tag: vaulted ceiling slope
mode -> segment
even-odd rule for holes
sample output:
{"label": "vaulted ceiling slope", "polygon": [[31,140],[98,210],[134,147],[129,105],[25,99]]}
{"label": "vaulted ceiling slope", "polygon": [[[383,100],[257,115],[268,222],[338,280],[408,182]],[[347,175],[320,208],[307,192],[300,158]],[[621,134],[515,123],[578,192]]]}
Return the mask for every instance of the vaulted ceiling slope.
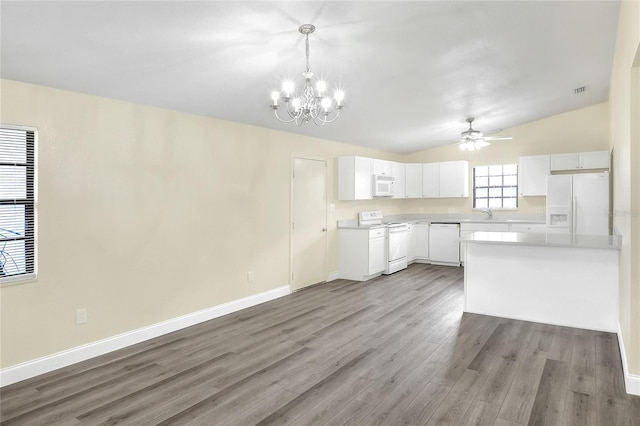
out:
{"label": "vaulted ceiling slope", "polygon": [[[23,2],[3,0],[0,4],[1,26],[1,74],[4,78],[209,116],[405,154],[434,146],[457,137],[466,128],[465,117],[475,116],[474,128],[483,131],[506,128],[607,100],[619,8],[619,1],[376,1],[304,2],[156,1]],[[284,125],[273,118],[269,96],[286,76],[301,82],[304,64],[304,40],[297,27],[310,22],[318,28],[310,37],[311,69],[331,83],[341,85],[346,93],[345,107],[339,120],[325,127]],[[574,94],[574,88],[586,86],[584,93]]]}

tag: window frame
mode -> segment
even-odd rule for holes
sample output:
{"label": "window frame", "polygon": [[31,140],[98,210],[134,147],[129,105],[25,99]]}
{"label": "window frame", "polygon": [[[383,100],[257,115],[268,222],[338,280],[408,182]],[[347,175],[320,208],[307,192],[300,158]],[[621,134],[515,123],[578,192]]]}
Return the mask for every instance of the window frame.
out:
{"label": "window frame", "polygon": [[[20,199],[0,199],[0,205],[25,205],[25,235],[23,236],[11,239],[5,239],[2,241],[25,241],[25,263],[26,271],[22,273],[5,276],[0,276],[0,285],[4,286],[8,284],[14,284],[37,280],[38,262],[37,237],[37,159],[38,132],[36,127],[0,123],[0,128],[8,130],[17,130],[27,132],[26,143],[26,162],[22,163],[0,162],[0,166],[17,166],[26,168],[26,198]],[[28,262],[29,257],[33,259],[33,262]]]}
{"label": "window frame", "polygon": [[[472,169],[472,185],[473,187],[472,210],[482,210],[486,209],[495,210],[505,210],[514,211],[519,209],[519,194],[518,189],[520,184],[519,179],[519,166],[516,162],[509,164],[502,164],[482,165],[474,166]],[[481,167],[492,168],[490,167],[502,166],[502,171],[501,175],[502,181],[502,185],[498,186],[491,186],[488,181],[486,186],[478,187],[476,181],[477,176],[476,173],[476,168]],[[478,189],[487,189],[487,197],[479,197],[482,199],[487,199],[487,207],[477,207],[477,193]],[[504,176],[515,176],[516,181],[516,185],[504,185]],[[489,196],[490,190],[493,188],[502,188],[502,195],[499,197],[493,197]],[[502,207],[490,207],[490,201],[493,198],[500,198],[502,201]],[[504,197],[504,188],[515,188],[515,197]],[[510,199],[515,199],[515,207],[504,207],[504,202],[505,198]],[[515,166],[515,174],[510,173],[505,175],[504,170],[504,166]],[[487,175],[488,179],[492,175]]]}

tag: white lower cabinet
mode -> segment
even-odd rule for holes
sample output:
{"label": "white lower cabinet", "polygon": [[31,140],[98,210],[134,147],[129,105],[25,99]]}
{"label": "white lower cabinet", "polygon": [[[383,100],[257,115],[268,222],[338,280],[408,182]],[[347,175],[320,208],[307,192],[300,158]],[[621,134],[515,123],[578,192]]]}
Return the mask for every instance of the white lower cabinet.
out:
{"label": "white lower cabinet", "polygon": [[429,260],[429,223],[416,223],[412,225],[412,230],[409,239],[408,258],[408,262],[423,262]]}
{"label": "white lower cabinet", "polygon": [[385,227],[370,229],[352,229],[344,228],[338,230],[339,248],[339,270],[340,278],[360,281],[364,281],[379,276],[385,270],[386,258],[386,239],[387,231]]}
{"label": "white lower cabinet", "polygon": [[386,229],[379,229],[375,230],[369,231],[369,239],[368,246],[369,250],[367,275],[372,275],[384,271],[386,266]]}

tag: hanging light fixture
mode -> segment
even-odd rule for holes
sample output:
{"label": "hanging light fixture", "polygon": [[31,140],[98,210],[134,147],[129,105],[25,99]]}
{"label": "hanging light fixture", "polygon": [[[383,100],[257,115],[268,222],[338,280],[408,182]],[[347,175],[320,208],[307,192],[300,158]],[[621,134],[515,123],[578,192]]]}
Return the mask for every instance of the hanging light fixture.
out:
{"label": "hanging light fixture", "polygon": [[480,140],[470,140],[460,143],[459,147],[463,150],[470,151],[474,151],[479,149],[490,145],[491,144],[483,140],[479,139]]}
{"label": "hanging light fixture", "polygon": [[[309,35],[315,31],[315,25],[305,24],[299,27],[299,32],[306,36],[306,71],[302,73],[305,80],[303,89],[299,93],[295,93],[295,87],[293,81],[285,81],[282,86],[282,92],[274,91],[271,96],[273,102],[271,106],[277,119],[286,123],[295,122],[298,126],[311,122],[319,126],[335,121],[338,117],[343,107],[344,94],[343,90],[336,90],[333,99],[327,96],[327,83],[321,80],[317,82],[315,92],[310,80],[314,74],[310,69],[309,60]],[[283,101],[288,117],[282,118],[278,115],[278,99]]]}
{"label": "hanging light fixture", "polygon": [[[465,120],[469,125],[469,129],[462,132],[459,146],[461,150],[470,151],[475,151],[490,145],[489,140],[509,140],[513,138],[510,136],[484,136],[483,133],[472,128],[472,124],[474,120],[474,117],[469,117]],[[495,133],[503,129],[496,129],[489,133],[490,134]]]}

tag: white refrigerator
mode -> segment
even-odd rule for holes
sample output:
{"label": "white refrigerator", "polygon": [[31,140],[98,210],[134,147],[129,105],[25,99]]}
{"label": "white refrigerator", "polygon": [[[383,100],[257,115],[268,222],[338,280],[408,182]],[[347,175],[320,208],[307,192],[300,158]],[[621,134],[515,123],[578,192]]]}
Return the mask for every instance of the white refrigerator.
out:
{"label": "white refrigerator", "polygon": [[593,173],[548,175],[547,180],[546,211],[547,233],[563,233],[589,235],[609,235],[609,172],[604,172]]}

